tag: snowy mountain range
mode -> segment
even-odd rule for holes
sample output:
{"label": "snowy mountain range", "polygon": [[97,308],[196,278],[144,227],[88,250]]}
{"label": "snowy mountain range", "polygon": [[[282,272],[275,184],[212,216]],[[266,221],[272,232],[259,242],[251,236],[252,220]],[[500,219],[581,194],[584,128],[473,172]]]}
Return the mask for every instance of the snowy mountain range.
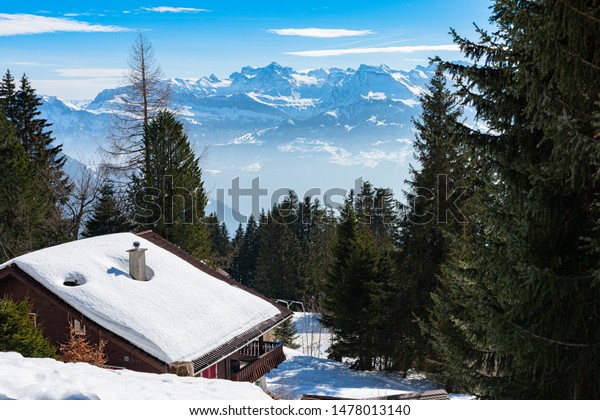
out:
{"label": "snowy mountain range", "polygon": [[[263,143],[272,140],[323,139],[353,141],[394,139],[410,132],[410,118],[419,112],[418,98],[433,73],[433,69],[419,66],[411,71],[397,71],[383,65],[377,67],[362,65],[357,69],[325,69],[299,71],[272,63],[263,68],[245,67],[222,80],[214,75],[197,79],[172,79],[165,82],[172,86],[172,106],[186,125],[192,139],[212,145],[221,144]],[[63,142],[67,153],[91,151],[96,145],[104,142],[114,103],[123,92],[122,87],[101,91],[93,101],[70,102],[53,97],[44,97],[43,115],[53,123],[53,131],[58,140]]]}
{"label": "snowy mountain range", "polygon": [[[293,188],[301,194],[309,188],[354,187],[353,181],[360,176],[379,185],[401,189],[407,173],[408,162],[411,158],[414,133],[411,119],[418,116],[421,109],[418,99],[434,73],[434,67],[418,66],[410,71],[394,70],[385,65],[376,66],[362,65],[357,69],[321,69],[300,71],[273,63],[262,68],[245,67],[226,78],[220,78],[214,75],[197,79],[172,79],[164,81],[172,86],[172,107],[186,127],[190,139],[198,152],[208,150],[203,166],[208,189],[228,187],[234,177],[261,176],[261,183],[271,189]],[[99,145],[105,144],[115,103],[124,92],[122,87],[102,91],[91,101],[67,101],[52,97],[43,96],[43,116],[52,123],[54,135],[67,155],[88,159],[93,158]]]}

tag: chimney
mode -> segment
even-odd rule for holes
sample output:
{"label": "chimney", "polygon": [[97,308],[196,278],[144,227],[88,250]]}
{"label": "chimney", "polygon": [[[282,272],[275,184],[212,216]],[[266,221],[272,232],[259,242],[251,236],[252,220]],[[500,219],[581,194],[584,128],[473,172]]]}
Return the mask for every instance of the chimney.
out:
{"label": "chimney", "polygon": [[129,273],[132,278],[136,280],[145,281],[147,280],[146,264],[145,259],[145,251],[148,249],[140,248],[140,242],[137,241],[133,243],[134,248],[126,251],[129,253]]}

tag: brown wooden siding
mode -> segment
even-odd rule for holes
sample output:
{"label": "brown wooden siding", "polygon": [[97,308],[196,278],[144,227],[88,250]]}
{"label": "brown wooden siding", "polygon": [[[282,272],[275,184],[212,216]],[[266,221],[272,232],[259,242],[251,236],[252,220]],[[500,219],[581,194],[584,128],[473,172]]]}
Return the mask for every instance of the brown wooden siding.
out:
{"label": "brown wooden siding", "polygon": [[147,354],[131,344],[83,316],[80,312],[76,310],[39,284],[16,266],[11,266],[1,271],[0,278],[0,296],[6,296],[18,301],[28,298],[31,302],[37,315],[37,323],[43,328],[44,334],[56,347],[67,341],[68,337],[69,320],[77,320],[82,321],[86,328],[86,334],[91,343],[97,343],[100,337],[107,340],[105,351],[108,358],[107,364],[113,367],[120,367],[142,372],[163,373],[167,371],[167,365]]}

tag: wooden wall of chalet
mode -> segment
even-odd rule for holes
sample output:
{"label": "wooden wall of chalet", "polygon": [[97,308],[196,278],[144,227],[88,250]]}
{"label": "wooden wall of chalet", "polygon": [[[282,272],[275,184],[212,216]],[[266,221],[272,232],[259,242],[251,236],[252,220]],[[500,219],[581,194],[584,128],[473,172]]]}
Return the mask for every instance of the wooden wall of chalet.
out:
{"label": "wooden wall of chalet", "polygon": [[44,334],[58,348],[59,344],[67,341],[68,335],[69,320],[77,320],[82,321],[86,328],[86,336],[91,343],[96,344],[101,336],[108,341],[105,350],[108,357],[107,365],[125,368],[137,371],[155,373],[163,373],[167,371],[167,367],[161,362],[144,353],[126,341],[118,337],[91,321],[85,318],[82,314],[59,299],[32,279],[23,278],[17,273],[5,272],[11,268],[6,268],[4,273],[0,273],[0,297],[8,296],[17,302],[27,297],[33,304],[36,315],[36,322],[43,327]]}

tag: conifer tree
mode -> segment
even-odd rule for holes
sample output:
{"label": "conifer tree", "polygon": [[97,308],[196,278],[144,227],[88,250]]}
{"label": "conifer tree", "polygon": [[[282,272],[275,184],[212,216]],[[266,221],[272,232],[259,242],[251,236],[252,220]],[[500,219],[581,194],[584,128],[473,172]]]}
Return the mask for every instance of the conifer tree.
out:
{"label": "conifer tree", "polygon": [[600,397],[599,349],[600,323],[596,310],[600,297],[598,188],[600,157],[598,127],[594,125],[600,82],[600,58],[598,49],[600,5],[580,0],[566,2],[558,0],[521,2],[496,0],[491,20],[499,28],[492,35],[480,30],[480,41],[472,42],[455,34],[455,41],[474,65],[443,63],[444,67],[456,77],[463,100],[475,107],[478,115],[492,130],[484,132],[474,130],[464,138],[465,149],[472,149],[469,159],[481,162],[484,186],[477,202],[465,209],[473,225],[463,237],[455,236],[450,262],[444,266],[432,321],[439,364],[450,378],[469,391],[487,398],[576,398],[595,399]]}
{"label": "conifer tree", "polygon": [[21,79],[19,89],[17,90],[12,76],[8,70],[0,84],[0,108],[5,110],[4,115],[13,126],[17,137],[27,155],[30,166],[35,173],[33,177],[38,183],[39,204],[44,201],[39,209],[45,212],[43,220],[37,227],[39,231],[38,237],[45,240],[39,245],[46,246],[55,244],[66,240],[68,236],[68,230],[65,221],[62,216],[62,206],[65,204],[72,186],[63,169],[66,157],[61,154],[62,145],[53,145],[53,140],[47,121],[39,117],[40,113],[41,99],[35,92],[25,74]]}
{"label": "conifer tree", "polygon": [[293,349],[297,349],[301,347],[295,341],[298,336],[297,330],[293,321],[289,318],[279,326],[274,329],[274,335],[276,340],[283,343],[286,347]]}
{"label": "conifer tree", "polygon": [[230,273],[234,279],[247,286],[252,286],[256,275],[256,266],[258,258],[260,246],[259,237],[258,226],[253,215],[250,215],[246,227],[243,240],[236,255],[234,255],[232,264],[234,268]]}
{"label": "conifer tree", "polygon": [[25,357],[36,357],[41,358],[48,357],[52,358],[56,356],[56,349],[43,335],[42,327],[36,325],[35,313],[32,304],[27,299],[17,302],[5,296],[0,301],[0,351],[5,352],[13,351],[19,353]]}
{"label": "conifer tree", "polygon": [[26,152],[17,137],[14,127],[0,111],[0,172],[0,260],[5,261],[20,255],[43,247],[47,243],[42,227],[46,222],[47,209],[52,207],[53,203],[41,192],[39,174],[31,165]]}
{"label": "conifer tree", "polygon": [[279,212],[279,206],[275,205],[272,212],[267,213],[267,223],[261,223],[260,244],[256,265],[256,275],[253,286],[259,292],[269,297],[290,300],[298,300],[301,288],[302,276],[302,251],[300,243],[290,224],[286,222],[285,217],[278,216]]}
{"label": "conifer tree", "polygon": [[131,187],[137,209],[135,220],[139,225],[153,230],[162,236],[199,258],[207,257],[210,252],[210,242],[209,233],[203,221],[206,198],[198,158],[195,157],[182,125],[170,111],[160,111],[157,116],[146,128],[144,133],[145,161],[139,177]]}
{"label": "conifer tree", "polygon": [[372,303],[370,295],[370,285],[378,280],[378,255],[369,228],[359,224],[350,200],[347,200],[345,206],[340,215],[342,221],[338,224],[336,239],[333,249],[333,264],[328,273],[325,290],[323,323],[334,332],[335,338],[330,350],[330,357],[340,360],[344,357],[350,357],[355,359],[354,368],[371,370],[376,360],[374,335],[371,326],[371,315]]}
{"label": "conifer tree", "polygon": [[20,81],[19,89],[16,93],[14,104],[14,116],[11,120],[15,126],[18,137],[31,160],[47,183],[48,194],[59,204],[64,204],[70,189],[70,182],[63,169],[67,157],[62,154],[62,144],[55,145],[52,133],[49,129],[51,125],[45,119],[39,118],[41,113],[40,108],[42,104],[41,99],[32,87],[27,77],[24,74]]}
{"label": "conifer tree", "polygon": [[93,207],[91,216],[85,223],[85,229],[82,235],[84,237],[90,237],[102,235],[129,231],[131,227],[128,216],[128,213],[118,196],[112,181],[106,180],[100,189],[100,194],[96,202]]}
{"label": "conifer tree", "polygon": [[[422,335],[416,320],[425,321],[433,305],[430,295],[436,288],[442,264],[448,253],[448,246],[445,242],[445,232],[462,231],[463,216],[458,207],[463,199],[464,163],[460,158],[456,142],[459,130],[458,123],[461,113],[451,92],[447,89],[444,74],[438,70],[430,82],[428,91],[421,96],[422,115],[414,123],[416,129],[415,158],[419,165],[418,169],[410,165],[411,180],[406,181],[410,188],[406,193],[407,205],[399,225],[400,229],[397,238],[398,254],[396,258],[397,274],[390,290],[380,292],[379,299],[387,302],[389,323],[400,327],[391,332],[395,339],[394,365],[401,365],[403,371],[410,367],[425,368],[424,363],[431,351],[426,337]],[[394,305],[393,294],[397,300]]]}
{"label": "conifer tree", "polygon": [[219,223],[216,213],[212,213],[206,217],[204,222],[207,226],[210,232],[210,238],[211,246],[210,259],[212,263],[219,267],[227,268],[230,264],[232,249],[232,245],[229,236],[228,230],[224,222]]}
{"label": "conifer tree", "polygon": [[16,91],[16,87],[14,78],[8,69],[0,82],[0,110],[9,120],[13,120],[15,117],[15,109]]}

